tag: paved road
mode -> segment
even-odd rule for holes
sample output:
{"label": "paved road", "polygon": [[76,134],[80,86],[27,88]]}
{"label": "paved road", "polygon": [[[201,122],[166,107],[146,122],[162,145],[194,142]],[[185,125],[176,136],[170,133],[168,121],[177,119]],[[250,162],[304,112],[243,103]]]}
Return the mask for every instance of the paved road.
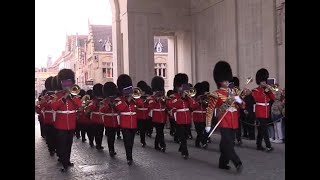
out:
{"label": "paved road", "polygon": [[167,130],[165,132],[165,138],[167,145],[167,149],[166,153],[159,152],[153,149],[154,138],[147,138],[147,148],[140,147],[139,137],[136,136],[133,152],[134,158],[134,165],[128,166],[126,162],[123,140],[116,140],[115,147],[117,154],[115,159],[109,157],[106,138],[103,139],[103,145],[106,149],[102,152],[99,152],[95,149],[90,147],[88,143],[83,143],[75,137],[72,149],[71,161],[76,165],[66,173],[59,172],[61,165],[57,163],[56,157],[50,157],[45,142],[40,135],[40,127],[36,118],[35,135],[35,180],[65,179],[104,180],[162,180],[166,179],[171,180],[187,180],[191,179],[204,180],[223,180],[227,179],[234,180],[285,180],[285,148],[284,144],[272,144],[275,149],[272,153],[261,152],[255,149],[255,141],[244,140],[242,147],[236,147],[236,151],[244,164],[244,168],[241,174],[237,174],[234,167],[229,171],[218,169],[219,149],[219,144],[220,136],[214,134],[213,141],[209,146],[208,150],[199,149],[194,147],[194,140],[188,140],[188,144],[190,157],[188,160],[184,160],[178,152],[178,144],[174,143],[172,138]]}

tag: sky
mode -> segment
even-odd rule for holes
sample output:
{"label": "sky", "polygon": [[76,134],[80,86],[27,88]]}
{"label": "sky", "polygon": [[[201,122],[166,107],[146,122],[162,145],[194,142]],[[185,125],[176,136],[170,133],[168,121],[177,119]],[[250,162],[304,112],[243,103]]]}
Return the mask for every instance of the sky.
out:
{"label": "sky", "polygon": [[112,14],[109,2],[109,0],[35,0],[35,67],[46,67],[47,59],[48,55],[52,57],[52,63],[60,56],[65,47],[66,35],[75,34],[84,35],[88,35],[88,18],[91,24],[110,25],[112,24]]}

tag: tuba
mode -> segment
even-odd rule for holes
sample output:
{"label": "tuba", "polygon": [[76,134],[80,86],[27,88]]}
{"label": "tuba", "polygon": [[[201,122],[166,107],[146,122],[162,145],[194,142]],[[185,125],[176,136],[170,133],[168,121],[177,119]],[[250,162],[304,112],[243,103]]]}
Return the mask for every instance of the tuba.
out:
{"label": "tuba", "polygon": [[142,90],[140,88],[136,87],[133,89],[132,97],[135,99],[137,99],[141,97],[142,95]]}
{"label": "tuba", "polygon": [[78,85],[77,86],[76,84],[72,86],[69,90],[69,92],[70,94],[75,96],[79,94],[81,89]]}

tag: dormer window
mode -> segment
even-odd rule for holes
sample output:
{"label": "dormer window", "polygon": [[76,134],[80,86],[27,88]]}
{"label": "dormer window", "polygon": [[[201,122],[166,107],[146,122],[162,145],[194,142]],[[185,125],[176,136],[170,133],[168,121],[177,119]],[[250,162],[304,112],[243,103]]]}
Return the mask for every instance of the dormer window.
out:
{"label": "dormer window", "polygon": [[160,43],[158,43],[156,48],[158,48],[156,50],[158,51],[156,52],[160,52],[158,53],[162,52],[162,47]]}
{"label": "dormer window", "polygon": [[112,51],[112,47],[111,43],[109,39],[109,36],[107,42],[106,40],[104,47],[105,45],[105,49],[107,52],[111,52]]}
{"label": "dormer window", "polygon": [[160,41],[160,40],[159,38],[157,43],[156,44],[156,48],[155,46],[156,52],[161,53],[162,51],[163,46],[162,45]]}

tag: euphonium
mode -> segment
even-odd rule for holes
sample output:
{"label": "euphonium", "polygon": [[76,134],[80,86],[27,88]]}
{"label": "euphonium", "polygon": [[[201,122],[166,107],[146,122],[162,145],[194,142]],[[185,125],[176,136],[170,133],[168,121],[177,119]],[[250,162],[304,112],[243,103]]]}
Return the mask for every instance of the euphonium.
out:
{"label": "euphonium", "polygon": [[142,90],[140,88],[136,87],[133,89],[132,97],[135,99],[137,99],[141,97],[142,95]]}

